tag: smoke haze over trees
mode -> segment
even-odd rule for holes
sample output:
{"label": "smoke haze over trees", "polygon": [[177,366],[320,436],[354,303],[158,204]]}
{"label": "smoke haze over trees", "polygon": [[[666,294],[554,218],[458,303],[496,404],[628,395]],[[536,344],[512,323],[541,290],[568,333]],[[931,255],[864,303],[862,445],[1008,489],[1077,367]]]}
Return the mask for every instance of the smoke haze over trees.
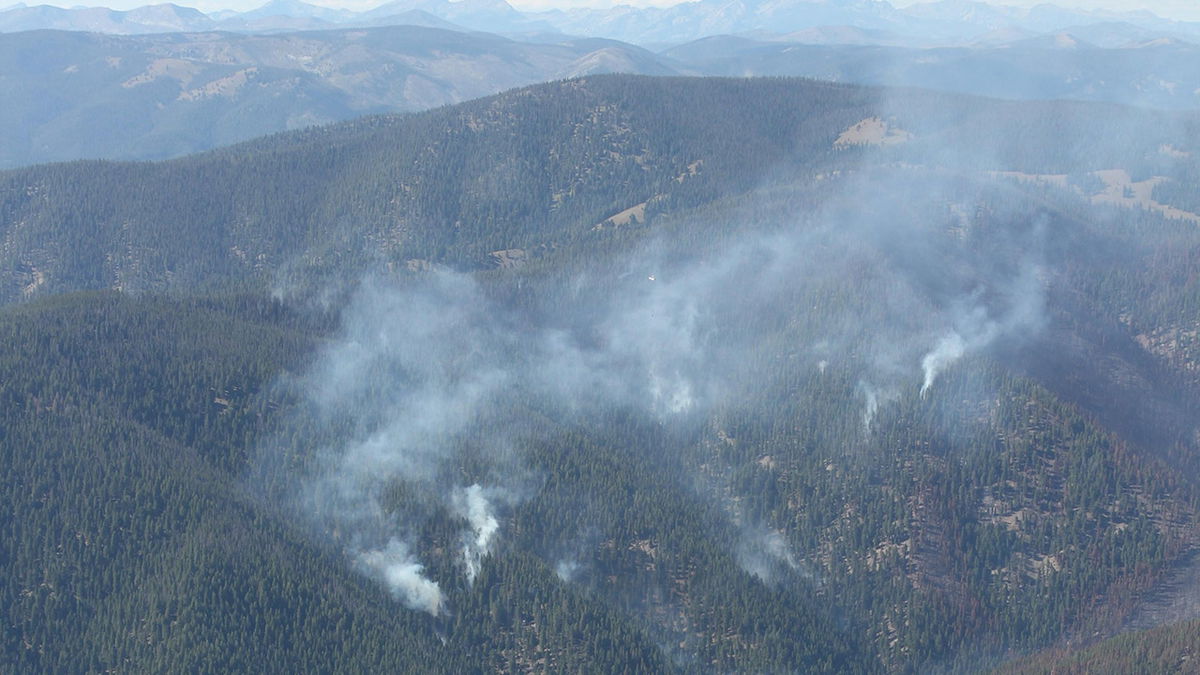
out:
{"label": "smoke haze over trees", "polygon": [[[13,670],[538,670],[904,672],[984,668],[1027,653],[1154,625],[1163,607],[1187,595],[1197,539],[1200,365],[1200,200],[1194,190],[1200,152],[1198,113],[1069,101],[1013,101],[792,79],[661,78],[603,75],[538,85],[423,113],[373,117],[269,137],[162,163],[72,162],[0,172],[0,437],[9,523],[0,535],[4,661]],[[1099,643],[1081,663],[1112,663],[1112,643]],[[1160,630],[1146,644],[1177,646],[1183,639]]]}

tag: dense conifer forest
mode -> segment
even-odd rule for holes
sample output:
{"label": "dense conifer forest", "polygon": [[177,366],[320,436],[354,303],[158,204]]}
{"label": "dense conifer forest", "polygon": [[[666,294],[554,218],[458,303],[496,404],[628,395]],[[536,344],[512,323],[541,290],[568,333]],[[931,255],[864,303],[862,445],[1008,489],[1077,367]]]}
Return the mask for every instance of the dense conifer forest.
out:
{"label": "dense conifer forest", "polygon": [[164,163],[73,162],[0,172],[0,449],[2,670],[17,672],[515,672],[921,672],[985,670],[1122,669],[1130,649],[1151,664],[1192,657],[1189,624],[1110,638],[1195,590],[1179,582],[1196,562],[1200,452],[1200,217],[1194,214],[1200,116],[1093,104],[1012,102],[781,79],[745,80],[600,76],[541,85],[419,114],[373,118],[276,136]]}

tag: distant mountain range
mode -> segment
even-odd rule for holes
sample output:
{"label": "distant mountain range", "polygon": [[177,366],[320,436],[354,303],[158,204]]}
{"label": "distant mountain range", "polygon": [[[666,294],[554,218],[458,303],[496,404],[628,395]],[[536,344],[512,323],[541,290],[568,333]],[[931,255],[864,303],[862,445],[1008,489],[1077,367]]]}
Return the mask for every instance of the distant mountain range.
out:
{"label": "distant mountain range", "polygon": [[662,75],[677,72],[662,59],[640,47],[603,39],[564,38],[556,42],[518,42],[491,34],[459,32],[415,26],[266,35],[208,33],[119,36],[57,31],[37,31],[0,36],[0,88],[8,99],[0,109],[0,168],[43,162],[84,158],[156,159],[199,151],[261,135],[374,113],[424,110],[538,82],[606,72],[623,72]]}
{"label": "distant mountain range", "polygon": [[[538,82],[611,72],[658,75],[799,76],[850,83],[911,86],[1015,99],[1080,99],[1179,109],[1196,108],[1200,90],[1200,46],[1165,38],[1118,48],[1096,47],[1087,38],[1109,45],[1114,29],[1107,25],[1077,34],[1063,33],[966,48],[921,49],[872,45],[866,32],[813,30],[785,36],[714,36],[658,52],[609,39],[538,36],[519,41],[492,34],[419,26],[400,26],[255,35],[221,32],[120,36],[60,31],[35,31],[0,35],[0,87],[7,95],[0,108],[0,168],[83,158],[160,159],[200,151],[262,135],[370,114],[424,110]],[[865,44],[846,44],[857,34]],[[816,44],[822,34],[830,44]]]}
{"label": "distant mountain range", "polygon": [[7,101],[0,108],[0,168],[83,158],[160,159],[200,151],[262,135],[370,114],[418,111],[544,81],[609,72],[658,75],[801,76],[847,83],[918,87],[1013,99],[1078,99],[1187,110],[1200,103],[1200,25],[1165,20],[1148,13],[1081,12],[1047,5],[1024,9],[953,0],[897,8],[880,0],[699,0],[665,8],[618,8],[520,12],[502,0],[396,0],[364,12],[322,7],[297,0],[274,0],[252,11],[206,13],[169,3],[127,10],[16,5],[0,12],[0,87]]}
{"label": "distant mountain range", "polygon": [[863,32],[849,37],[855,43],[865,35],[873,35],[873,44],[899,43],[911,46],[958,45],[997,35],[1031,36],[1104,23],[1119,34],[1114,39],[1126,42],[1152,37],[1200,38],[1200,23],[1165,20],[1148,12],[1081,11],[1045,4],[1029,9],[1000,6],[967,0],[945,0],[899,8],[879,0],[698,0],[664,8],[637,8],[623,5],[605,9],[579,9],[521,12],[502,0],[395,0],[365,12],[326,8],[296,0],[275,0],[248,12],[221,11],[210,14],[172,4],[159,4],[126,11],[80,7],[70,9],[19,4],[0,12],[0,33],[49,28],[120,34],[205,31],[270,32],[411,24],[445,28],[455,27],[504,33],[560,33],[610,38],[640,44],[677,44],[717,34],[768,31],[779,35],[821,28],[845,31],[847,26]]}
{"label": "distant mountain range", "polygon": [[[714,36],[665,50],[659,56],[710,75],[741,76],[803,76],[832,81],[879,85],[910,86],[1020,100],[1059,99],[1106,101],[1161,108],[1196,108],[1200,102],[1200,46],[1165,38],[1115,47],[1100,47],[1075,34],[1067,32],[981,46],[922,49],[864,44],[810,44],[782,39],[757,40],[736,36]],[[1083,33],[1106,43],[1104,30]]]}

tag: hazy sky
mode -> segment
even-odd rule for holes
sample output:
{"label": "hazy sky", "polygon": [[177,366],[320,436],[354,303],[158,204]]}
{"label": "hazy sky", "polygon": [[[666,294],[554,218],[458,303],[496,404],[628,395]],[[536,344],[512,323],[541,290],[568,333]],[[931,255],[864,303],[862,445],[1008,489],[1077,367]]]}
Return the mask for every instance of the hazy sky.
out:
{"label": "hazy sky", "polygon": [[[1066,7],[1084,9],[1100,9],[1125,12],[1130,11],[1148,10],[1163,17],[1184,20],[1200,20],[1200,0],[1006,0],[1002,2],[992,2],[985,0],[992,4],[998,4],[1022,7],[1030,7],[1040,4],[1050,4]],[[891,4],[900,7],[916,4],[925,0],[891,0]]]}
{"label": "hazy sky", "polygon": [[[1047,2],[1066,7],[1123,11],[1149,10],[1161,16],[1175,19],[1200,21],[1200,0],[1006,0],[992,3],[1026,7]],[[267,0],[23,0],[27,5],[48,4],[65,7],[82,5],[89,6],[106,6],[118,9],[128,9],[143,5],[171,1],[181,5],[195,7],[204,11],[223,9],[247,10],[265,4]],[[552,7],[611,6],[617,4],[627,4],[640,6],[677,4],[678,0],[509,0],[510,4],[522,9],[541,9]],[[334,7],[345,7],[359,10],[371,8],[383,4],[385,0],[304,0],[313,4]],[[892,4],[899,7],[915,4],[926,0],[891,0]],[[0,0],[0,8],[13,4],[14,0]]]}

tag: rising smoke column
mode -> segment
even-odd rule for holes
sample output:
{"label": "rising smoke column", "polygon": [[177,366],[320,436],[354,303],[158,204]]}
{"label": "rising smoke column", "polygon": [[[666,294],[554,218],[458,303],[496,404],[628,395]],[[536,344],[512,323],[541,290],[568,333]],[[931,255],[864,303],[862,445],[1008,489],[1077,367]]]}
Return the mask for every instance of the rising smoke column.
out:
{"label": "rising smoke column", "polygon": [[[437,616],[445,611],[445,598],[439,583],[427,577],[414,538],[426,516],[440,508],[463,516],[470,531],[464,555],[468,578],[473,581],[480,561],[494,543],[500,527],[483,487],[456,488],[444,478],[445,470],[470,443],[472,425],[514,381],[516,371],[497,361],[496,355],[512,352],[515,334],[491,321],[492,307],[471,278],[453,273],[436,273],[406,287],[373,279],[366,279],[346,310],[341,336],[322,352],[311,370],[296,383],[304,402],[295,426],[313,430],[317,445],[291,480],[291,504],[312,526],[341,544],[348,558],[360,571],[380,581],[405,606]],[[485,453],[498,479],[512,478],[504,435],[498,430]],[[398,486],[423,502],[418,512],[394,511],[388,494]]]}
{"label": "rising smoke column", "polygon": [[411,609],[423,611],[437,617],[444,603],[444,597],[438,584],[422,575],[424,568],[415,558],[404,543],[396,539],[390,539],[383,548],[355,553],[353,557],[362,569],[369,575],[380,579],[393,595]]}
{"label": "rising smoke column", "polygon": [[[925,396],[939,374],[946,368],[958,360],[966,353],[967,343],[958,332],[954,330],[940,338],[935,347],[922,358],[921,365],[924,375],[923,381],[920,391],[920,397]],[[868,392],[868,408],[871,409],[872,397]]]}
{"label": "rising smoke column", "polygon": [[465,535],[462,549],[468,582],[473,583],[480,569],[482,558],[490,553],[492,544],[500,526],[483,488],[476,483],[467,488],[456,490],[453,494],[453,505],[456,513],[468,521],[471,529],[469,534]]}
{"label": "rising smoke column", "polygon": [[987,305],[981,303],[979,293],[972,294],[952,309],[953,327],[939,338],[933,348],[921,358],[923,378],[920,394],[923,398],[943,371],[968,353],[983,350],[1000,337],[1022,337],[1038,330],[1045,320],[1044,304],[1046,296],[1042,281],[1043,267],[1028,257],[1022,264],[1015,278],[1000,281],[1000,303],[1002,314],[995,318]]}
{"label": "rising smoke column", "polygon": [[736,559],[741,569],[768,585],[774,585],[791,576],[813,581],[813,575],[798,561],[784,536],[779,530],[760,527],[742,527],[736,551]]}
{"label": "rising smoke column", "polygon": [[870,431],[871,427],[879,408],[883,403],[895,400],[898,396],[896,391],[888,388],[882,388],[865,381],[860,381],[858,385],[858,391],[862,393],[865,400],[862,421],[864,431]]}

